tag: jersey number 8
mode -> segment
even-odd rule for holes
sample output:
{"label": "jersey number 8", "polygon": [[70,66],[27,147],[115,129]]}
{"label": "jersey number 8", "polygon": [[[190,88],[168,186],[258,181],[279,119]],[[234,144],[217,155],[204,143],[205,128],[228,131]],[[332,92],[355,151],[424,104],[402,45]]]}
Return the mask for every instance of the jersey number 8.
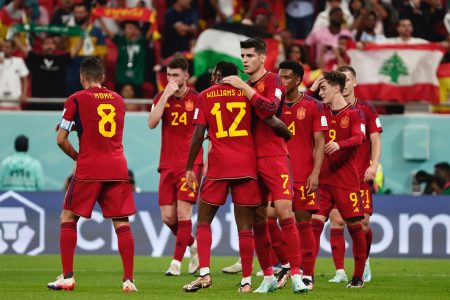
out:
{"label": "jersey number 8", "polygon": [[[103,136],[109,138],[113,137],[115,135],[116,131],[116,123],[114,119],[115,115],[116,115],[115,111],[115,107],[111,104],[100,104],[97,108],[97,112],[98,114],[101,118],[98,124],[99,133]],[[106,126],[109,122],[110,126],[109,130],[107,130]],[[109,113],[106,113],[105,110],[109,110]]]}

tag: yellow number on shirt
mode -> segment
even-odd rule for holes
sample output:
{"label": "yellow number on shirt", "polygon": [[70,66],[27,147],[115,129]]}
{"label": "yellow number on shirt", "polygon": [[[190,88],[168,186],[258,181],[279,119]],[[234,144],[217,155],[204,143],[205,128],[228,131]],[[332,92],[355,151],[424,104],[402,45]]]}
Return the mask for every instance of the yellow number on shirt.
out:
{"label": "yellow number on shirt", "polygon": [[336,130],[332,129],[331,129],[330,128],[329,133],[330,142],[334,142],[336,138]]}
{"label": "yellow number on shirt", "polygon": [[293,121],[288,127],[288,128],[291,132],[294,137],[295,135],[295,122]]}
{"label": "yellow number on shirt", "polygon": [[242,102],[228,102],[226,105],[227,110],[231,112],[236,108],[239,108],[239,112],[236,116],[228,131],[224,130],[223,126],[222,113],[220,110],[220,103],[215,103],[210,113],[216,117],[217,128],[216,137],[219,138],[227,137],[227,136],[231,137],[248,136],[248,130],[237,130],[238,125],[239,125],[246,113],[245,106],[246,108],[246,103]]}
{"label": "yellow number on shirt", "polygon": [[350,193],[349,196],[350,200],[351,200],[353,208],[354,206],[355,208],[358,203],[358,199],[359,200],[357,195],[354,191],[353,193]]}
{"label": "yellow number on shirt", "polygon": [[173,112],[170,114],[174,117],[173,118],[171,125],[173,126],[177,126],[181,123],[185,125],[187,125],[187,117],[186,112],[185,112],[180,115],[179,114],[178,112]]}
{"label": "yellow number on shirt", "polygon": [[[100,104],[97,108],[97,112],[98,114],[101,118],[98,124],[99,133],[103,136],[106,137],[110,138],[114,136],[116,132],[116,123],[114,119],[115,115],[116,115],[115,111],[115,107],[111,104]],[[110,123],[110,128],[108,131],[106,128],[106,124]],[[109,110],[109,113],[105,113],[105,110]]]}

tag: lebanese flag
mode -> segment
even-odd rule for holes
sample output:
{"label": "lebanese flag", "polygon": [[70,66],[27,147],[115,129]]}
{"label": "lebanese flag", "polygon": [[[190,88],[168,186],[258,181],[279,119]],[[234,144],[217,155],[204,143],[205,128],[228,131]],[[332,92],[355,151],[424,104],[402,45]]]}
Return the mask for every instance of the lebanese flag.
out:
{"label": "lebanese flag", "polygon": [[426,101],[432,103],[439,103],[439,83],[436,73],[444,52],[444,48],[437,44],[395,45],[390,45],[372,44],[365,47],[363,51],[354,49],[348,51],[351,61],[351,66],[356,70],[358,85],[356,88],[356,94],[358,98],[366,100],[394,100],[399,102],[418,101]]}

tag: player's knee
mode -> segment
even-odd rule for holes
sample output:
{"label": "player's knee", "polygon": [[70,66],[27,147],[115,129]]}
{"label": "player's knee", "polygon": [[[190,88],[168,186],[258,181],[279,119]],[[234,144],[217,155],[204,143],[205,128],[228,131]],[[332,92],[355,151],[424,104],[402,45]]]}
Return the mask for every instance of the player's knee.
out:
{"label": "player's knee", "polygon": [[188,211],[183,210],[179,210],[177,213],[178,220],[181,221],[191,220],[192,214],[190,210]]}
{"label": "player's knee", "polygon": [[169,227],[174,226],[177,222],[177,218],[175,216],[163,215],[162,214],[162,219],[163,223],[167,225]]}
{"label": "player's knee", "polygon": [[289,205],[279,203],[282,205],[278,205],[276,208],[276,213],[279,219],[282,220],[292,217],[293,217],[294,213],[293,215],[292,207]]}
{"label": "player's knee", "polygon": [[363,220],[361,223],[362,225],[363,231],[365,232],[369,231],[370,227],[369,222]]}
{"label": "player's knee", "polygon": [[60,216],[60,221],[61,223],[70,222],[76,222],[78,221],[78,217],[71,211],[67,210],[63,210]]}
{"label": "player's knee", "polygon": [[298,222],[310,222],[312,219],[312,214],[310,212],[306,211],[295,211],[295,215],[297,223]]}

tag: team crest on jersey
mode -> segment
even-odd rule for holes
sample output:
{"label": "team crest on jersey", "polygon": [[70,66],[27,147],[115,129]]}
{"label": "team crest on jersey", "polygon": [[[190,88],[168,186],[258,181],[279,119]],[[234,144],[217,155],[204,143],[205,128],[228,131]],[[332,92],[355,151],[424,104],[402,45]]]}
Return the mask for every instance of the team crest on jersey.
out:
{"label": "team crest on jersey", "polygon": [[166,103],[165,106],[165,108],[170,108],[170,104],[168,103]]}
{"label": "team crest on jersey", "polygon": [[192,111],[194,109],[194,105],[193,101],[189,100],[188,99],[185,103],[185,110],[188,111]]}
{"label": "team crest on jersey", "polygon": [[348,116],[344,116],[341,120],[340,123],[340,127],[343,128],[347,128],[349,125],[349,118]]}
{"label": "team crest on jersey", "polygon": [[305,118],[306,114],[306,109],[304,107],[300,107],[302,108],[297,109],[297,117],[299,120],[303,120]]}
{"label": "team crest on jersey", "polygon": [[265,88],[265,84],[264,81],[259,81],[256,85],[256,87],[257,91],[261,93],[263,92]]}

